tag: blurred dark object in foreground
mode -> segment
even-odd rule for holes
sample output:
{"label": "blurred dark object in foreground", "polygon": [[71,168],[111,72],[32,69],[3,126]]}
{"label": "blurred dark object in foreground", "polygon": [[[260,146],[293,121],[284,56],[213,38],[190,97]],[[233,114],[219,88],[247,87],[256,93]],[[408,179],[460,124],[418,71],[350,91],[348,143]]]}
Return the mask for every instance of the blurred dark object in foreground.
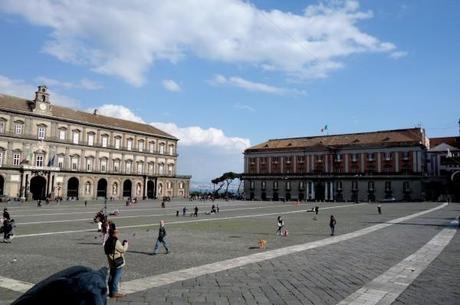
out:
{"label": "blurred dark object in foreground", "polygon": [[106,284],[107,268],[104,267],[97,271],[87,267],[79,266],[74,266],[59,272],[51,276],[35,285],[10,305],[65,305],[107,305],[107,288]]}

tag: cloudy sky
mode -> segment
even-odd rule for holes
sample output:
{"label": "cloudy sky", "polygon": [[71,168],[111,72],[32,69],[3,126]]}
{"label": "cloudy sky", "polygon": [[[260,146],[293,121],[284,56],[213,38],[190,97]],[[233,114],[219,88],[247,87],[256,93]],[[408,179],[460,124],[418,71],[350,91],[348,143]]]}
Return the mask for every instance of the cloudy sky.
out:
{"label": "cloudy sky", "polygon": [[460,0],[369,1],[231,0],[182,0],[178,1],[126,0],[1,0],[0,5],[0,92],[32,99],[37,84],[45,83],[51,89],[54,103],[86,110],[98,108],[101,113],[152,124],[180,138],[180,173],[193,175],[195,183],[205,182],[227,170],[242,171],[242,151],[247,147],[270,138],[319,134],[322,127],[327,124],[330,133],[339,133],[423,126],[431,136],[457,135],[460,112],[460,31]]}

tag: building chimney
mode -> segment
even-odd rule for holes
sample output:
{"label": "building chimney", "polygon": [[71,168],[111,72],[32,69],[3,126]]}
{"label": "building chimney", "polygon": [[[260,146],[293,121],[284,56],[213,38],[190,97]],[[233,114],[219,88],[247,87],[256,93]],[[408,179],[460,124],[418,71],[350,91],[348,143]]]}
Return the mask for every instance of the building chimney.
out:
{"label": "building chimney", "polygon": [[94,110],[93,115],[97,115],[97,111],[99,110],[95,109]]}

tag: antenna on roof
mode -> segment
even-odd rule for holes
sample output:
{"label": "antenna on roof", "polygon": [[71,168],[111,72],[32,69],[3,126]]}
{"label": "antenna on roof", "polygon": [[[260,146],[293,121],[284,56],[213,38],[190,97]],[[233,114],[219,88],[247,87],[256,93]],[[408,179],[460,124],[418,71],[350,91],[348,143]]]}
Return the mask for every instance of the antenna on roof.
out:
{"label": "antenna on roof", "polygon": [[97,115],[97,113],[98,109],[94,109],[93,115]]}

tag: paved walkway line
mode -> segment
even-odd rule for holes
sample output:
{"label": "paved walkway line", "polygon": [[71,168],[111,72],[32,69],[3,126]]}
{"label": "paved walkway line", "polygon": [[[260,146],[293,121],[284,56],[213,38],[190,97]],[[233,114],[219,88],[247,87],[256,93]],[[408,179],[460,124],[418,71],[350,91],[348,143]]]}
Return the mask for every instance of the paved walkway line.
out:
{"label": "paved walkway line", "polygon": [[391,305],[401,293],[415,280],[444,249],[450,242],[456,232],[457,221],[452,221],[451,227],[444,229],[417,251],[400,262],[343,300],[337,305]]}
{"label": "paved walkway line", "polygon": [[[79,219],[53,220],[46,221],[26,222],[20,222],[16,224],[16,226],[29,225],[38,224],[59,223],[72,222],[89,221],[93,220],[89,218],[81,218]],[[109,216],[109,219],[113,219],[116,220],[121,219],[150,217],[171,216],[175,215],[172,213],[163,213],[161,214],[146,214],[140,215],[118,216]],[[236,208],[219,209],[222,212],[249,210],[263,209],[274,208],[285,208],[285,206],[260,206],[256,207]],[[192,210],[190,207],[189,212]],[[181,209],[179,213],[182,213]],[[119,212],[122,213],[122,211]],[[70,214],[65,214],[68,215]]]}
{"label": "paved walkway line", "polygon": [[14,291],[23,293],[25,292],[33,286],[33,284],[26,282],[16,280],[0,276],[0,288],[5,288]]}
{"label": "paved walkway line", "polygon": [[[220,221],[234,219],[249,218],[269,216],[278,215],[284,215],[298,213],[304,213],[307,211],[305,209],[296,210],[285,212],[277,212],[260,214],[244,215],[224,217],[220,217],[217,215],[213,215],[217,218],[209,218],[199,219],[184,221],[175,221],[167,222],[168,225],[204,222]],[[66,231],[48,232],[40,233],[25,234],[21,235],[16,235],[15,238],[46,236],[62,234],[69,234],[87,232],[91,232],[96,233],[96,230],[94,228],[90,229],[72,230]],[[156,223],[150,223],[148,224],[133,225],[123,226],[116,226],[120,229],[131,228],[154,227],[159,225]],[[366,204],[368,203],[362,203],[360,204],[354,204],[335,206],[321,208],[321,210],[334,209],[349,207],[354,207]]]}
{"label": "paved walkway line", "polygon": [[337,243],[347,240],[365,235],[390,226],[394,224],[400,223],[446,207],[449,203],[445,203],[440,206],[403,217],[391,220],[385,223],[375,225],[349,233],[320,240],[306,243],[273,250],[235,258],[209,264],[171,272],[129,281],[122,283],[123,292],[130,294],[186,280],[235,268],[276,258],[287,255],[296,253]]}

